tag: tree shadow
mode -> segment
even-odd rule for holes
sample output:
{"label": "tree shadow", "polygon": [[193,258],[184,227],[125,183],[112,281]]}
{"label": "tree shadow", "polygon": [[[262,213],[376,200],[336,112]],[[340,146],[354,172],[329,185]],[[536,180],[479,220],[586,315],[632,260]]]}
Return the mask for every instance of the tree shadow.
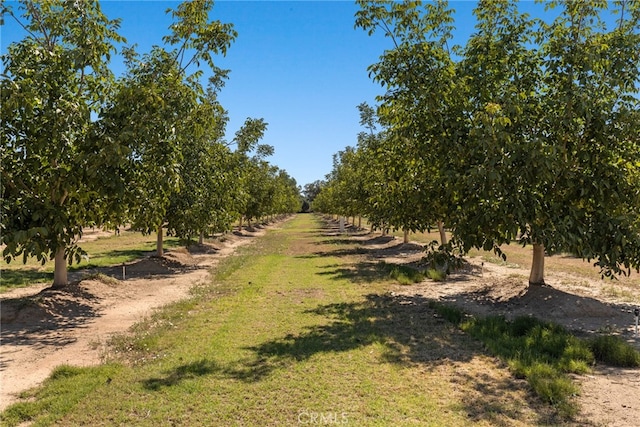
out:
{"label": "tree shadow", "polygon": [[161,377],[153,377],[142,381],[143,387],[148,390],[157,391],[165,387],[171,387],[176,385],[185,380],[213,374],[221,371],[220,366],[214,361],[204,358],[197,361],[181,365],[165,372],[167,376]]}
{"label": "tree shadow", "polygon": [[300,334],[290,334],[246,348],[253,355],[224,367],[212,360],[204,359],[179,366],[165,372],[166,376],[149,378],[143,381],[144,388],[155,390],[175,385],[186,379],[207,375],[216,375],[246,382],[262,381],[276,370],[285,369],[295,363],[307,360],[317,354],[345,352],[377,343],[385,347],[380,363],[391,363],[409,366],[419,364],[429,369],[454,361],[468,361],[481,349],[480,345],[443,319],[429,305],[429,300],[419,296],[392,296],[388,294],[369,294],[361,302],[337,303],[319,306],[306,312],[328,319],[327,324],[308,327]]}
{"label": "tree shadow", "polygon": [[[26,346],[43,349],[47,347],[61,347],[76,341],[75,337],[66,335],[65,330],[77,330],[83,328],[92,319],[98,316],[99,312],[95,307],[99,298],[77,284],[72,284],[62,289],[55,289],[47,288],[35,295],[19,298],[1,300],[2,307],[0,320],[2,325],[0,335],[3,345]],[[0,356],[0,370],[4,370],[10,361],[11,355],[5,349]]]}
{"label": "tree shadow", "polygon": [[578,295],[560,290],[548,285],[530,285],[524,280],[515,283],[504,278],[503,282],[489,283],[474,290],[452,293],[438,298],[445,303],[455,305],[472,314],[483,316],[492,315],[504,316],[508,321],[520,316],[530,316],[559,324],[576,334],[587,337],[607,332],[614,331],[630,339],[630,343],[640,348],[640,340],[633,338],[634,327],[633,305],[629,304],[604,302],[592,297]]}
{"label": "tree shadow", "polygon": [[329,276],[333,280],[347,280],[353,283],[359,284],[366,283],[374,283],[386,280],[389,280],[389,265],[379,261],[367,260],[348,265],[340,264],[325,265],[324,270],[315,274],[322,276]]}
{"label": "tree shadow", "polygon": [[428,300],[419,296],[392,296],[388,294],[368,294],[364,301],[323,305],[306,312],[327,318],[330,323],[309,327],[301,334],[291,334],[247,348],[255,355],[225,373],[236,379],[252,382],[261,380],[276,369],[283,368],[297,362],[306,360],[319,353],[334,353],[347,351],[377,343],[382,344],[385,348],[381,363],[387,362],[399,364],[423,364],[433,367],[445,361],[466,361],[474,354],[467,349],[481,350],[479,345],[438,316],[430,306]]}
{"label": "tree shadow", "polygon": [[349,237],[336,237],[334,238],[333,238],[322,240],[315,242],[316,245],[354,245],[355,243],[353,239]]}
{"label": "tree shadow", "polygon": [[120,280],[124,280],[155,277],[153,278],[159,278],[168,277],[188,271],[203,268],[197,265],[187,265],[173,258],[171,252],[167,252],[165,256],[159,257],[152,255],[135,261],[112,266],[88,268],[80,269],[69,273],[69,280],[82,280],[89,276],[97,274],[102,274]]}
{"label": "tree shadow", "polygon": [[424,252],[424,245],[413,243],[404,243],[399,239],[395,244],[389,245],[389,243],[394,242],[393,236],[379,236],[363,240],[355,240],[351,238],[338,238],[326,240],[316,244],[321,245],[350,246],[337,249],[331,248],[327,250],[314,252],[314,255],[325,257],[345,257],[355,255],[366,255],[373,259],[380,259],[393,256],[398,257],[414,255],[418,253]]}

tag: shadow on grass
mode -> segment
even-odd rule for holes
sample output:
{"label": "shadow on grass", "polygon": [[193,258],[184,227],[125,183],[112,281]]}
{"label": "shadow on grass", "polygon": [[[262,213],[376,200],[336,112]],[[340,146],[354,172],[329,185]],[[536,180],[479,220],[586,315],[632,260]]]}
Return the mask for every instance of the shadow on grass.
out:
{"label": "shadow on grass", "polygon": [[221,371],[220,367],[215,362],[208,359],[201,359],[201,360],[181,365],[167,372],[167,376],[163,378],[154,377],[143,381],[143,387],[149,390],[157,391],[164,387],[169,387],[174,386],[185,380],[186,380],[212,374]]}
{"label": "shadow on grass", "polygon": [[0,275],[0,290],[5,291],[15,288],[23,287],[38,283],[53,282],[53,272],[38,271],[29,269],[21,270],[14,270],[4,269]]}
{"label": "shadow on grass", "polygon": [[[344,246],[351,245],[351,247],[342,247],[338,249],[333,248],[328,250],[314,252],[314,256],[327,257],[345,257],[355,255],[366,255],[371,258],[380,259],[393,256],[408,256],[424,252],[425,250],[423,245],[412,243],[403,243],[400,239],[393,244],[388,244],[394,240],[386,237],[376,237],[364,241],[360,241],[349,239],[332,239],[320,244],[330,244]],[[378,246],[382,244],[387,246],[383,247]]]}
{"label": "shadow on grass", "polygon": [[386,362],[409,365],[418,363],[434,366],[445,361],[467,361],[474,353],[465,350],[473,348],[480,349],[478,345],[441,318],[429,307],[427,299],[419,296],[393,296],[386,294],[368,294],[362,302],[338,303],[320,306],[307,312],[327,318],[327,324],[310,327],[298,335],[291,334],[248,348],[255,354],[255,358],[229,372],[234,378],[246,381],[258,381],[276,369],[286,367],[291,364],[308,359],[317,354],[343,352],[377,343],[386,347],[381,362]]}
{"label": "shadow on grass", "polygon": [[317,354],[345,352],[377,343],[383,345],[385,349],[380,362],[406,365],[421,364],[432,367],[452,361],[469,361],[476,351],[480,351],[480,346],[434,312],[426,299],[418,296],[414,297],[368,294],[364,301],[323,305],[307,312],[327,319],[327,324],[309,327],[299,334],[289,334],[248,348],[254,355],[223,368],[213,361],[205,359],[168,370],[164,378],[150,378],[142,382],[145,388],[155,390],[176,384],[184,379],[213,374],[248,382],[260,381],[276,370],[286,368],[295,363],[306,360]]}
{"label": "shadow on grass", "polygon": [[347,280],[357,284],[368,283],[373,283],[388,280],[390,280],[390,275],[388,265],[378,261],[362,261],[350,265],[340,264],[334,264],[326,266],[324,271],[321,271],[315,274],[322,276],[329,276],[334,280]]}

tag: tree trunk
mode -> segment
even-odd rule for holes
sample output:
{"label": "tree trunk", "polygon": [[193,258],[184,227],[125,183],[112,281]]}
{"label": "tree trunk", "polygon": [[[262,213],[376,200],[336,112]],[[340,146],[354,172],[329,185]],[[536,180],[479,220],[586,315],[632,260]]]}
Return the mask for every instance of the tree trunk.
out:
{"label": "tree trunk", "polygon": [[62,288],[68,284],[67,263],[65,257],[65,248],[66,247],[62,246],[57,249],[55,256],[54,280],[52,288]]}
{"label": "tree trunk", "polygon": [[440,235],[441,243],[441,245],[446,245],[447,243],[447,238],[446,233],[444,227],[444,225],[442,221],[438,221],[437,224]]}
{"label": "tree trunk", "polygon": [[531,270],[529,280],[530,285],[544,285],[544,245],[540,244],[533,244],[533,258]]}
{"label": "tree trunk", "polygon": [[239,224],[238,231],[240,232],[242,231],[243,221],[243,216],[241,215],[239,219]]}
{"label": "tree trunk", "polygon": [[358,229],[361,229],[361,223],[362,217],[360,216],[358,216]]}
{"label": "tree trunk", "polygon": [[199,239],[198,241],[199,245],[203,245],[204,243],[204,232],[205,231],[201,230],[199,235]]}
{"label": "tree trunk", "polygon": [[403,243],[405,244],[409,243],[409,230],[404,229]]}
{"label": "tree trunk", "polygon": [[163,250],[163,230],[161,225],[159,225],[157,231],[157,255],[158,257],[162,257],[164,253]]}

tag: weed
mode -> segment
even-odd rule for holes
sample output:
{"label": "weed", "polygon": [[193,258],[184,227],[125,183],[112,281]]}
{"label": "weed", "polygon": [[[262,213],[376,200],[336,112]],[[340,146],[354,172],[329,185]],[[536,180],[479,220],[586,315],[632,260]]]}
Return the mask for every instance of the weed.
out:
{"label": "weed", "polygon": [[416,269],[409,266],[389,264],[381,263],[383,269],[387,270],[390,277],[398,281],[402,285],[409,285],[423,281],[426,277],[424,273]]}
{"label": "weed", "polygon": [[426,276],[430,279],[434,281],[445,281],[447,276],[445,272],[435,269],[431,269],[431,268],[426,270]]}
{"label": "weed", "polygon": [[621,337],[610,335],[603,335],[589,341],[589,345],[597,361],[610,365],[620,367],[640,367],[640,352],[627,343]]}
{"label": "weed", "polygon": [[509,268],[520,268],[520,265],[516,263],[509,262],[502,258],[494,256],[484,255],[483,254],[482,259],[485,262],[502,266]]}
{"label": "weed", "polygon": [[636,293],[629,291],[625,289],[619,288],[612,285],[605,288],[603,290],[604,295],[610,297],[618,299],[623,299],[628,301],[632,301],[636,300]]}
{"label": "weed", "polygon": [[436,301],[430,301],[429,306],[437,312],[441,316],[446,320],[456,325],[459,325],[465,317],[465,313],[461,310],[456,307],[435,302]]}
{"label": "weed", "polygon": [[516,377],[525,379],[536,393],[546,401],[555,406],[560,414],[567,418],[574,416],[578,409],[571,399],[577,392],[577,387],[566,374],[571,373],[582,374],[588,372],[594,360],[594,356],[587,343],[573,336],[560,326],[549,322],[544,322],[529,316],[519,317],[510,322],[498,315],[484,318],[472,318],[462,323],[461,328],[473,336],[481,340],[492,353],[505,360]]}
{"label": "weed", "polygon": [[110,276],[100,273],[94,273],[84,277],[85,280],[93,280],[100,281],[100,282],[111,286],[115,286],[120,285],[120,281]]}

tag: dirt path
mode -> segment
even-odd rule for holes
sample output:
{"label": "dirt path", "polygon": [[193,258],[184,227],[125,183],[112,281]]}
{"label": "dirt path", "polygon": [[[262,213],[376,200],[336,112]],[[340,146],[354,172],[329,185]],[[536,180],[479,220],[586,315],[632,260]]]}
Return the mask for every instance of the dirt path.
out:
{"label": "dirt path", "polygon": [[168,251],[163,259],[148,257],[125,266],[125,280],[122,280],[122,267],[106,268],[90,272],[82,271],[70,275],[70,280],[79,281],[62,290],[51,290],[47,284],[19,289],[0,295],[1,320],[0,375],[0,411],[16,400],[17,394],[42,382],[57,365],[66,364],[85,366],[100,363],[108,341],[114,334],[126,331],[130,326],[146,317],[155,309],[188,296],[191,288],[207,280],[210,269],[222,258],[234,252],[237,247],[253,242],[257,236],[264,234],[264,230],[259,229],[254,232],[226,235],[224,241],[196,247],[189,252],[183,249]]}

